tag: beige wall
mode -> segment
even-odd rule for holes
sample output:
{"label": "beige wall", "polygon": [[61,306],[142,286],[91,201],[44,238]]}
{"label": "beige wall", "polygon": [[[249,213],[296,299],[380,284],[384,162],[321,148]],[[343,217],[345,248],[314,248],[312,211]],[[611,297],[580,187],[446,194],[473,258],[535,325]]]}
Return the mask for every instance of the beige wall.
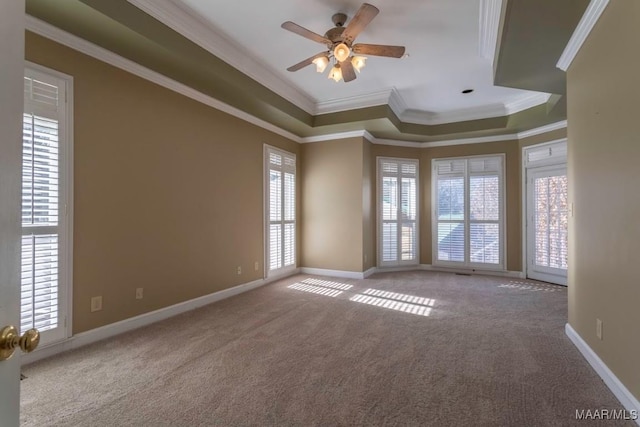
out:
{"label": "beige wall", "polygon": [[302,232],[302,266],[315,268],[361,272],[363,268],[363,137],[353,138],[307,144],[302,145]]}
{"label": "beige wall", "polygon": [[[569,186],[570,202],[574,202],[575,216],[570,220],[569,275],[569,323],[631,392],[640,400],[640,341],[638,331],[640,324],[640,284],[636,268],[640,262],[640,199],[638,195],[640,147],[637,110],[640,88],[637,83],[640,72],[640,58],[637,54],[640,37],[640,1],[612,0],[568,70],[568,110]],[[596,318],[603,320],[603,340],[596,338]]]}
{"label": "beige wall", "polygon": [[520,140],[520,147],[526,147],[547,142],[563,139],[567,138],[567,128],[562,128],[564,129],[559,129],[549,132],[544,133],[539,135],[531,136]]}
{"label": "beige wall", "polygon": [[373,145],[367,140],[363,138],[363,176],[362,180],[363,202],[363,270],[365,271],[377,265],[376,258],[376,197],[376,168],[373,153]]}
{"label": "beige wall", "polygon": [[[26,59],[73,76],[75,93],[74,104],[75,175],[73,322],[73,332],[77,333],[260,278],[263,267],[263,142],[297,153],[300,145],[33,34],[27,32]],[[103,311],[90,313],[90,297],[103,295]],[[144,300],[134,300],[136,287],[144,287]],[[260,262],[259,272],[254,270],[254,261]],[[236,266],[242,266],[242,276],[236,273]]]}

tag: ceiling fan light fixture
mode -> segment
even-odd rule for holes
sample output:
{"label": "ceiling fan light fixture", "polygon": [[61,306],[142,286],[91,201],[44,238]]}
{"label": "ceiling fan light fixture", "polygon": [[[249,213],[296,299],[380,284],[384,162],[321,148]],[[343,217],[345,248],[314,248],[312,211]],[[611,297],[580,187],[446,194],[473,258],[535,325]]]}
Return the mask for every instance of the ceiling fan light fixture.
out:
{"label": "ceiling fan light fixture", "polygon": [[336,46],[335,47],[333,53],[334,57],[340,62],[344,61],[349,57],[351,52],[349,47],[344,43],[341,43]]}
{"label": "ceiling fan light fixture", "polygon": [[336,64],[331,70],[328,76],[329,79],[333,79],[335,82],[339,82],[342,78],[342,71],[340,68],[339,64]]}
{"label": "ceiling fan light fixture", "polygon": [[365,67],[365,62],[367,58],[368,57],[360,56],[354,56],[351,61],[354,69],[360,73],[361,69]]}
{"label": "ceiling fan light fixture", "polygon": [[316,65],[316,70],[319,74],[320,73],[324,72],[329,63],[329,58],[326,56],[322,56],[313,60],[312,63]]}

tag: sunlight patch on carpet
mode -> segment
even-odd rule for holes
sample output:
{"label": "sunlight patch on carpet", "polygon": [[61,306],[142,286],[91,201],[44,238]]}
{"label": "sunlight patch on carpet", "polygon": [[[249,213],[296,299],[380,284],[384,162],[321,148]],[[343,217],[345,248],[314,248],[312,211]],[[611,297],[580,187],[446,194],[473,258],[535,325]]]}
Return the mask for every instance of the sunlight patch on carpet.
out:
{"label": "sunlight patch on carpet", "polygon": [[344,292],[339,290],[317,286],[301,283],[295,283],[288,286],[288,288],[306,292],[333,297],[337,297]]}
{"label": "sunlight patch on carpet", "polygon": [[301,281],[301,283],[310,285],[336,289],[343,290],[348,290],[354,287],[353,285],[337,282],[319,279],[313,278],[308,278]]}
{"label": "sunlight patch on carpet", "polygon": [[497,287],[502,288],[512,289],[525,290],[534,292],[538,291],[551,292],[555,292],[561,290],[561,287],[557,285],[545,284],[530,283],[517,281],[511,281],[508,283],[499,284]]}
{"label": "sunlight patch on carpet", "polygon": [[435,300],[427,298],[374,289],[366,289],[363,293],[353,296],[350,300],[356,302],[362,303],[379,307],[421,316],[430,316]]}

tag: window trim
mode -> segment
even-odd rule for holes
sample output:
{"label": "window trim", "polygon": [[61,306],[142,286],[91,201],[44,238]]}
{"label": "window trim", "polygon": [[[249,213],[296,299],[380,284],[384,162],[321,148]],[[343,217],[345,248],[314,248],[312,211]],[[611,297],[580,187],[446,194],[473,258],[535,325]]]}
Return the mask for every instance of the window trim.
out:
{"label": "window trim", "polygon": [[60,312],[64,313],[64,319],[59,319],[63,324],[59,327],[62,332],[61,337],[49,342],[44,342],[42,348],[49,344],[69,339],[73,334],[73,235],[74,213],[74,95],[74,77],[26,60],[24,75],[39,74],[58,80],[65,85],[62,92],[64,96],[64,118],[58,123],[62,130],[60,138],[59,172],[60,176],[59,219],[59,247],[58,251],[59,261],[59,295]]}
{"label": "window trim", "polygon": [[[388,268],[420,265],[420,246],[421,242],[420,235],[420,207],[421,203],[420,192],[420,163],[419,159],[381,156],[376,156],[376,216],[377,220],[376,229],[376,234],[377,266],[380,268]],[[382,171],[380,165],[384,160],[396,162],[412,163],[416,165],[416,221],[415,219],[416,231],[415,260],[405,261],[399,260],[394,262],[384,261],[382,259],[383,248],[382,247],[382,228],[383,224],[382,213],[382,205],[381,201],[382,195]]]}
{"label": "window trim", "polygon": [[[506,153],[490,154],[453,157],[433,158],[431,162],[431,220],[432,242],[432,265],[440,267],[463,269],[471,270],[494,271],[502,272],[507,271],[507,253],[506,246],[507,238],[506,233],[507,227],[506,204],[507,206],[506,181]],[[486,159],[490,158],[500,158],[499,187],[501,194],[499,212],[500,210],[499,230],[500,234],[499,245],[499,264],[475,263],[466,260],[470,259],[469,252],[469,242],[465,242],[465,260],[464,262],[438,260],[438,230],[437,207],[437,182],[438,178],[437,169],[438,162],[446,161],[465,160],[464,184],[465,194],[465,218],[464,222],[465,230],[465,237],[468,241],[470,223],[469,212],[470,207],[468,202],[469,194],[469,182],[468,161],[475,159]]]}
{"label": "window trim", "polygon": [[[299,244],[298,240],[299,210],[298,202],[299,180],[297,158],[296,154],[265,143],[263,146],[263,247],[264,251],[263,264],[263,278],[271,278],[285,276],[297,270],[298,266],[298,262]],[[292,156],[296,164],[294,175],[295,179],[295,191],[294,195],[295,205],[295,218],[294,223],[295,225],[294,264],[289,266],[284,266],[276,270],[270,270],[270,250],[269,246],[270,240],[270,214],[269,199],[268,195],[270,191],[269,178],[269,152],[274,152],[283,155]]]}

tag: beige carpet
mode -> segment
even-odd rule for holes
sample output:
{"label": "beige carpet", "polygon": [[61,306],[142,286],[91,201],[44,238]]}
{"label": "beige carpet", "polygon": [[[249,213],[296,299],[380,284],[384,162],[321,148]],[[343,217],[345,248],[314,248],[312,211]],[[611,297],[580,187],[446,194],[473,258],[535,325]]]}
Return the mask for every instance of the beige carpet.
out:
{"label": "beige carpet", "polygon": [[[22,426],[379,426],[482,426],[585,425],[575,420],[577,410],[618,409],[622,407],[564,334],[567,306],[566,288],[527,281],[426,272],[383,273],[366,280],[329,279],[305,275],[296,276],[183,315],[25,367],[26,379],[22,381]],[[600,425],[635,425],[609,422]]]}

